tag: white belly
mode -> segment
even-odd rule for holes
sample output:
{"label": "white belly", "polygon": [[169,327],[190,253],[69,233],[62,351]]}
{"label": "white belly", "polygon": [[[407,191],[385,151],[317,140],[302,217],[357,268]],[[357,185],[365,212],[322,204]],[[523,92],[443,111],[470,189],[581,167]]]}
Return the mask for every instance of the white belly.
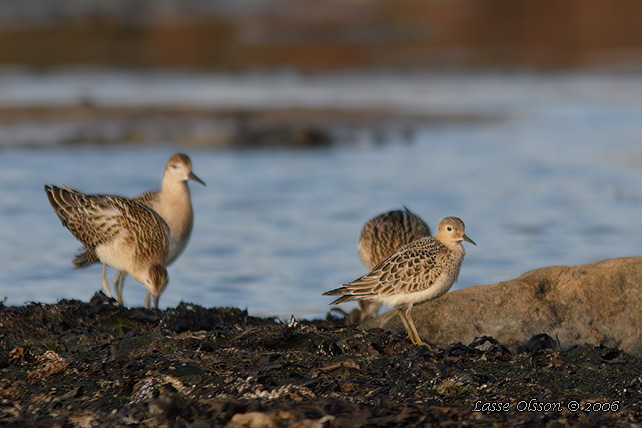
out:
{"label": "white belly", "polygon": [[374,299],[395,308],[404,307],[411,303],[420,303],[438,298],[449,291],[452,286],[457,280],[457,275],[454,278],[442,275],[432,286],[424,290],[410,293],[401,293],[384,296],[380,296],[374,297]]}
{"label": "white belly", "polygon": [[116,239],[107,245],[101,245],[96,248],[96,254],[101,262],[119,271],[129,272],[132,265],[132,258],[133,254],[129,251],[124,250],[123,246],[119,245],[120,240]]}

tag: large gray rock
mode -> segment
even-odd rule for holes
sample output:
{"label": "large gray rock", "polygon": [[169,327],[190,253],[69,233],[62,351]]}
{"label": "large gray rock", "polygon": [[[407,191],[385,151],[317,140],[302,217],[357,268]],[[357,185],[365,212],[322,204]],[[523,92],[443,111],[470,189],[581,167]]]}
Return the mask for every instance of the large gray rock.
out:
{"label": "large gray rock", "polygon": [[[578,266],[557,266],[542,268],[528,272],[515,279],[497,284],[475,286],[451,292],[435,300],[413,307],[411,314],[419,333],[424,341],[442,347],[458,342],[469,343],[477,336],[490,335],[514,351],[536,334],[545,333],[557,340],[563,350],[573,345],[585,343],[615,347],[630,353],[642,353],[642,257],[633,257],[606,260]],[[396,311],[390,311],[360,326],[365,329],[377,327],[393,330],[404,330]]]}

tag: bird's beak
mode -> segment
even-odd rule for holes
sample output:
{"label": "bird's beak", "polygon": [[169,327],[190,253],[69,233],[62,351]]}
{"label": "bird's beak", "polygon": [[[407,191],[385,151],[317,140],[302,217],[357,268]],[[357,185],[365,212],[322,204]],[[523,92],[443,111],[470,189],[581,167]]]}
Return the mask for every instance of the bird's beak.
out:
{"label": "bird's beak", "polygon": [[160,296],[160,293],[156,294],[153,294],[153,298],[154,308],[157,309],[158,309],[159,300]]}
{"label": "bird's beak", "polygon": [[463,237],[463,241],[464,240],[473,244],[474,245],[476,245],[476,243],[466,235],[464,233]]}
{"label": "bird's beak", "polygon": [[188,178],[197,182],[198,182],[203,185],[206,186],[206,183],[203,181],[192,172],[190,171]]}

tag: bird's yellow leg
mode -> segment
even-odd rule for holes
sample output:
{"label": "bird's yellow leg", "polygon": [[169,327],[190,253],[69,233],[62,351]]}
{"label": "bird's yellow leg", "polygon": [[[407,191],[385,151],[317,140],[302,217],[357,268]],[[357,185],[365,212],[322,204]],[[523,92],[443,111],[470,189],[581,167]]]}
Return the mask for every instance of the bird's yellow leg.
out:
{"label": "bird's yellow leg", "polygon": [[422,341],[417,331],[413,321],[410,315],[410,312],[412,308],[412,305],[409,305],[406,311],[405,316],[415,338],[416,339],[412,342],[416,345],[421,346],[425,346],[429,349],[431,349],[430,345]]}
{"label": "bird's yellow leg", "polygon": [[414,336],[407,319],[405,314],[400,308],[396,309],[397,313],[401,319],[405,329],[410,339],[413,344],[417,344]]}
{"label": "bird's yellow leg", "polygon": [[122,305],[124,305],[123,294],[124,283],[126,275],[127,275],[126,272],[122,272],[118,271],[114,279],[114,289],[116,294],[116,298],[118,302]]}
{"label": "bird's yellow leg", "polygon": [[118,293],[118,297],[120,302],[124,305],[124,303],[123,292],[125,279],[127,275],[126,272],[120,272],[120,277]]}
{"label": "bird's yellow leg", "polygon": [[148,291],[147,290],[144,302],[144,305],[146,309],[150,309],[150,305],[151,293]]}
{"label": "bird's yellow leg", "polygon": [[111,298],[112,296],[109,285],[106,278],[106,264],[103,264],[102,281],[102,285],[104,289],[106,292],[107,296]]}

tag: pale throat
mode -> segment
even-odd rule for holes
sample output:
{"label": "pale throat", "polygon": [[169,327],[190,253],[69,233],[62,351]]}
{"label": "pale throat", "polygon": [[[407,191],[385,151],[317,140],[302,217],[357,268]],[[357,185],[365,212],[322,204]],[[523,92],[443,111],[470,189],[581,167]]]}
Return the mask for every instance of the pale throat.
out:
{"label": "pale throat", "polygon": [[452,251],[462,255],[465,255],[465,250],[462,241],[449,241],[444,243],[445,246]]}
{"label": "pale throat", "polygon": [[186,228],[190,227],[193,221],[193,213],[189,188],[186,181],[172,181],[170,182],[164,182],[162,189],[159,195],[159,203],[156,211],[166,222],[170,229],[170,235],[174,236],[181,235]]}

